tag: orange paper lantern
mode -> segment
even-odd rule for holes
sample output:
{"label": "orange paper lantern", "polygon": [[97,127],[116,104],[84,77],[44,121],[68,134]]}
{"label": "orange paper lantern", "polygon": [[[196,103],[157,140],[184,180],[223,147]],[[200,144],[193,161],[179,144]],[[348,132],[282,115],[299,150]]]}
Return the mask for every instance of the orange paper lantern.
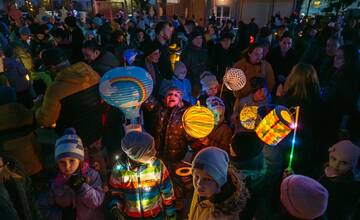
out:
{"label": "orange paper lantern", "polygon": [[276,106],[272,111],[265,116],[255,130],[256,133],[259,138],[268,145],[275,146],[293,130],[291,126],[293,121],[290,111],[286,107],[282,106]]}

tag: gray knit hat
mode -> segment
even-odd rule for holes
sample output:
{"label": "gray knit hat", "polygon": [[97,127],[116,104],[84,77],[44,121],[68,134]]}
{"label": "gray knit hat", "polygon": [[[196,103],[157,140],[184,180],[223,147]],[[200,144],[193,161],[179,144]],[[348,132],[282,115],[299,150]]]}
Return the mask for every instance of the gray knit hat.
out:
{"label": "gray knit hat", "polygon": [[126,154],[129,158],[136,161],[143,157],[151,148],[155,147],[155,145],[154,138],[149,134],[146,132],[132,131],[128,133],[127,133],[123,139],[122,138],[121,145],[122,149]]}

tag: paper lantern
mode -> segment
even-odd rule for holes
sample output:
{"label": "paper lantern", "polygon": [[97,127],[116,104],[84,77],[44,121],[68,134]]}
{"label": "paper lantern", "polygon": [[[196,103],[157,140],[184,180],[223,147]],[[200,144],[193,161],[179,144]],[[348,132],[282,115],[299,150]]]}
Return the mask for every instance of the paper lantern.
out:
{"label": "paper lantern", "polygon": [[127,119],[134,119],[139,117],[139,110],[143,102],[149,97],[152,92],[153,88],[153,81],[151,75],[144,69],[140,67],[132,66],[127,67],[121,67],[115,68],[105,73],[100,82],[99,88],[102,99],[109,104],[118,108],[124,113]]}
{"label": "paper lantern", "polygon": [[291,126],[293,120],[290,111],[286,107],[282,106],[276,106],[272,111],[265,116],[256,128],[255,131],[257,135],[262,141],[271,146],[275,146],[293,130]]}
{"label": "paper lantern", "polygon": [[187,134],[195,138],[203,138],[210,134],[214,127],[215,121],[212,111],[205,107],[200,106],[199,100],[196,105],[189,108],[185,111],[182,117],[182,120],[183,126]]}
{"label": "paper lantern", "polygon": [[239,117],[241,125],[245,128],[251,130],[255,129],[256,125],[256,121],[258,117],[258,106],[244,106],[240,113]]}
{"label": "paper lantern", "polygon": [[238,91],[245,87],[246,81],[246,77],[244,72],[240,69],[235,68],[231,68],[227,70],[224,76],[223,81],[225,85],[229,90],[234,91]]}

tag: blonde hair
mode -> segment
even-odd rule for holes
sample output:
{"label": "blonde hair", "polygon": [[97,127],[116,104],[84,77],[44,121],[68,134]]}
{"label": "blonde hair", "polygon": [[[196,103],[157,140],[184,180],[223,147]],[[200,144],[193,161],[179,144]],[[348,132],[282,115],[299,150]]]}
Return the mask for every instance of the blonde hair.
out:
{"label": "blonde hair", "polygon": [[319,81],[317,75],[317,73],[313,66],[309,64],[299,63],[292,68],[291,72],[287,78],[285,82],[284,89],[287,95],[288,95],[300,98],[302,100],[312,97],[315,97],[320,95],[320,88]]}

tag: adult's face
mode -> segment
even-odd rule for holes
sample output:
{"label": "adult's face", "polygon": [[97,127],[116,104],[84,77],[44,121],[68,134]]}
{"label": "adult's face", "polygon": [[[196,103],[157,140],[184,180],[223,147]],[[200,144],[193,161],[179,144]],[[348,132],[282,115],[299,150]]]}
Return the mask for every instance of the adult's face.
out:
{"label": "adult's face", "polygon": [[223,49],[228,50],[230,48],[231,44],[231,39],[227,38],[226,38],[222,40],[221,39],[220,43]]}
{"label": "adult's face", "polygon": [[193,46],[198,47],[196,48],[201,48],[203,43],[203,39],[202,36],[196,36],[192,41]]}
{"label": "adult's face", "polygon": [[262,47],[258,47],[256,48],[255,48],[252,52],[248,54],[249,56],[250,63],[255,64],[259,64],[263,57],[263,49]]}
{"label": "adult's face", "polygon": [[152,63],[157,63],[159,62],[160,54],[161,56],[159,49],[156,50],[149,55],[148,55],[147,59]]}
{"label": "adult's face", "polygon": [[329,39],[328,41],[327,39],[326,46],[326,54],[331,57],[335,56],[336,54],[337,48],[338,50],[339,45],[336,41]]}
{"label": "adult's face", "polygon": [[285,53],[289,51],[289,50],[292,46],[292,39],[290,37],[287,37],[283,38],[280,42],[280,47],[282,52]]}
{"label": "adult's face", "polygon": [[171,28],[168,24],[166,25],[165,26],[161,32],[162,37],[166,40],[170,40],[171,39],[173,30],[172,27]]}
{"label": "adult's face", "polygon": [[340,69],[345,64],[345,60],[343,52],[341,49],[337,49],[334,59],[334,66],[336,69]]}
{"label": "adult's face", "polygon": [[137,37],[139,41],[143,41],[144,39],[144,32],[138,32],[137,35]]}
{"label": "adult's face", "polygon": [[101,52],[97,50],[93,51],[92,49],[87,48],[83,48],[82,51],[85,61],[87,61],[89,63],[93,62],[99,57],[100,53]]}

